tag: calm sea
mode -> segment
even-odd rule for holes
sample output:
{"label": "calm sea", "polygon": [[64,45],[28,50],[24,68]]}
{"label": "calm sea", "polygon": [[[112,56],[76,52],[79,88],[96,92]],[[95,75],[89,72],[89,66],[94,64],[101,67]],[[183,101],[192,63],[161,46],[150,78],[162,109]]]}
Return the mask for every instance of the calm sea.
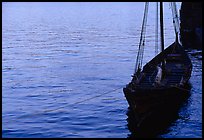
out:
{"label": "calm sea", "polygon": [[[139,40],[142,22],[144,7],[144,3],[135,2],[95,3],[84,2],[70,3],[8,3],[4,2],[2,5],[2,138],[10,137],[14,138],[23,137],[54,137],[81,138],[86,137],[93,138],[125,138],[129,137],[133,134],[129,129],[127,120],[128,104],[124,96],[122,89],[131,79],[134,69]],[[191,94],[185,106],[180,109],[177,119],[173,121],[166,131],[157,136],[159,137],[169,138],[190,137],[202,138],[202,54],[195,50],[189,50],[189,55],[192,60],[193,66],[192,76],[190,80],[192,87]],[[155,20],[155,3],[150,3],[147,26],[145,55],[144,56],[144,64],[154,56]],[[164,2],[164,14],[165,46],[171,45],[175,39],[171,11],[168,4]]]}

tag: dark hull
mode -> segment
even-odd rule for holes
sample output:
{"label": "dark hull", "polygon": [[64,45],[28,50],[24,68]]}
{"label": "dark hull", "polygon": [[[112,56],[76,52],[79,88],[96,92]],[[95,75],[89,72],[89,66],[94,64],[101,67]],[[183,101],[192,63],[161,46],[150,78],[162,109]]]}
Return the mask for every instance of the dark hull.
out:
{"label": "dark hull", "polygon": [[137,92],[132,93],[132,92],[125,88],[124,89],[125,96],[129,104],[129,109],[127,113],[128,117],[127,122],[128,120],[128,127],[131,132],[131,137],[139,137],[146,138],[151,137],[149,138],[156,137],[160,134],[165,133],[164,131],[178,118],[178,114],[179,110],[184,104],[185,100],[186,102],[189,96],[190,96],[189,91],[185,89],[186,90],[176,88],[164,89],[152,91],[145,91],[137,93]]}
{"label": "dark hull", "polygon": [[148,89],[144,90],[132,91],[130,89],[126,88],[123,89],[124,93],[130,107],[138,114],[142,114],[157,108],[161,106],[174,106],[178,104],[187,97],[189,96],[189,91],[190,90],[173,87],[172,88],[154,89]]}
{"label": "dark hull", "polygon": [[[138,118],[137,113],[136,113],[130,108],[128,108],[127,115],[128,118],[127,119],[128,124],[127,125],[131,133],[129,136],[131,138],[156,138],[161,135],[164,134],[168,133],[168,129],[178,118],[179,120],[179,114],[180,110],[186,109],[185,108],[188,102],[188,100],[189,94],[180,101],[174,104],[162,104],[159,106],[158,106],[145,114],[141,115]],[[139,120],[137,119],[140,118]]]}
{"label": "dark hull", "polygon": [[[179,107],[182,103],[189,95],[190,88],[188,85],[188,81],[191,75],[192,66],[191,61],[181,45],[178,43],[174,43],[168,47],[163,52],[159,54],[150,61],[144,66],[142,71],[138,74],[136,76],[134,75],[132,80],[123,90],[126,98],[128,102],[130,108],[134,114],[135,122],[136,127],[141,128],[147,124],[150,117],[153,123],[154,121],[153,116],[157,116],[156,119],[163,119],[159,117],[161,117],[166,110],[172,111]],[[166,60],[165,69],[165,73],[159,85],[155,85],[154,80],[155,82],[156,76],[156,67],[161,64],[162,60]],[[161,113],[158,117],[158,113]],[[151,126],[147,125],[149,127],[153,127]]]}

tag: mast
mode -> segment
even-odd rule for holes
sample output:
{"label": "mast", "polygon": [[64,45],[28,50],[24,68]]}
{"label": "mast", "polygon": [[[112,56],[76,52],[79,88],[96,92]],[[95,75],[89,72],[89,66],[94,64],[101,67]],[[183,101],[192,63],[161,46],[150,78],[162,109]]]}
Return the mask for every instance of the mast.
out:
{"label": "mast", "polygon": [[[164,38],[163,25],[163,4],[164,3],[160,2],[160,22],[161,36],[161,50],[163,53],[164,49]],[[164,64],[164,60],[162,60],[162,70],[164,70],[165,65]]]}
{"label": "mast", "polygon": [[160,22],[161,36],[161,51],[164,51],[164,38],[163,25],[163,4],[164,3],[160,2]]}
{"label": "mast", "polygon": [[158,37],[159,33],[158,32],[158,26],[159,26],[158,22],[159,16],[158,14],[159,10],[158,9],[159,5],[157,1],[156,4],[156,21],[155,26],[156,24],[155,29],[155,57],[158,53],[158,45],[159,47]]}

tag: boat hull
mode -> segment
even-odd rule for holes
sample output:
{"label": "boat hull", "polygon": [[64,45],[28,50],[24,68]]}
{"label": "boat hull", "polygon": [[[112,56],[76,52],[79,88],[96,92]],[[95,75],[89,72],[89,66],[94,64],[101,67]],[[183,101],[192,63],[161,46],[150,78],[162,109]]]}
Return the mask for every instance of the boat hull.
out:
{"label": "boat hull", "polygon": [[169,87],[171,88],[159,89],[142,89],[134,91],[128,88],[124,88],[123,90],[126,98],[129,104],[132,109],[137,110],[138,113],[140,113],[148,111],[148,110],[153,108],[158,105],[165,104],[172,104],[172,102],[179,102],[189,95],[189,90],[181,88],[175,87]]}
{"label": "boat hull", "polygon": [[[188,88],[171,87],[163,89],[139,89],[134,91],[127,87],[123,89],[124,93],[129,105],[129,107],[132,111],[134,115],[135,124],[137,128],[141,130],[147,126],[148,127],[152,127],[146,124],[149,124],[149,120],[151,120],[151,122],[158,123],[155,121],[159,121],[156,119],[162,119],[161,116],[166,114],[163,112],[173,112],[179,108],[186,99],[190,96]],[[153,117],[151,116],[156,116],[158,117]]]}
{"label": "boat hull", "polygon": [[[127,126],[131,133],[129,136],[131,138],[156,138],[161,135],[166,133],[166,131],[168,131],[169,126],[179,118],[179,112],[181,109],[185,109],[188,100],[187,100],[190,94],[186,93],[181,96],[180,95],[180,99],[176,98],[175,96],[170,98],[172,102],[166,102],[159,104],[153,108],[152,108],[147,111],[140,114],[138,112],[140,108],[135,109],[128,107],[127,116],[127,122],[128,122]],[[149,106],[147,101],[146,103],[148,104],[142,104],[145,106]],[[172,99],[176,99],[178,101],[176,101]]]}

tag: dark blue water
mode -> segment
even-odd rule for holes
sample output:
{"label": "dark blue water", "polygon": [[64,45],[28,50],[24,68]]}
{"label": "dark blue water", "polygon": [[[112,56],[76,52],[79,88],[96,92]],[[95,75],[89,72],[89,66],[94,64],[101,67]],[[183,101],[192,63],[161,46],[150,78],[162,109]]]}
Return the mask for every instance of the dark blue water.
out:
{"label": "dark blue water", "polygon": [[[127,118],[128,105],[123,93],[122,89],[131,79],[134,68],[142,21],[144,7],[144,3],[87,3],[80,2],[78,3],[2,3],[2,137],[65,137],[69,138],[74,137],[78,138],[85,137],[110,138],[111,137],[124,138],[129,137],[132,133],[127,126],[128,125]],[[172,122],[166,131],[158,136],[166,138],[173,137],[193,137],[202,138],[202,55],[191,55],[197,50],[190,50],[188,55],[192,58],[193,70],[190,82],[192,86],[191,94],[185,106],[180,110],[178,118]],[[147,36],[147,41],[145,51],[144,64],[154,56],[154,44],[155,4],[150,2],[150,10],[148,15]],[[164,15],[165,31],[165,46],[169,45],[173,42],[175,37],[169,5],[165,3]],[[114,92],[108,94],[109,90]]]}

